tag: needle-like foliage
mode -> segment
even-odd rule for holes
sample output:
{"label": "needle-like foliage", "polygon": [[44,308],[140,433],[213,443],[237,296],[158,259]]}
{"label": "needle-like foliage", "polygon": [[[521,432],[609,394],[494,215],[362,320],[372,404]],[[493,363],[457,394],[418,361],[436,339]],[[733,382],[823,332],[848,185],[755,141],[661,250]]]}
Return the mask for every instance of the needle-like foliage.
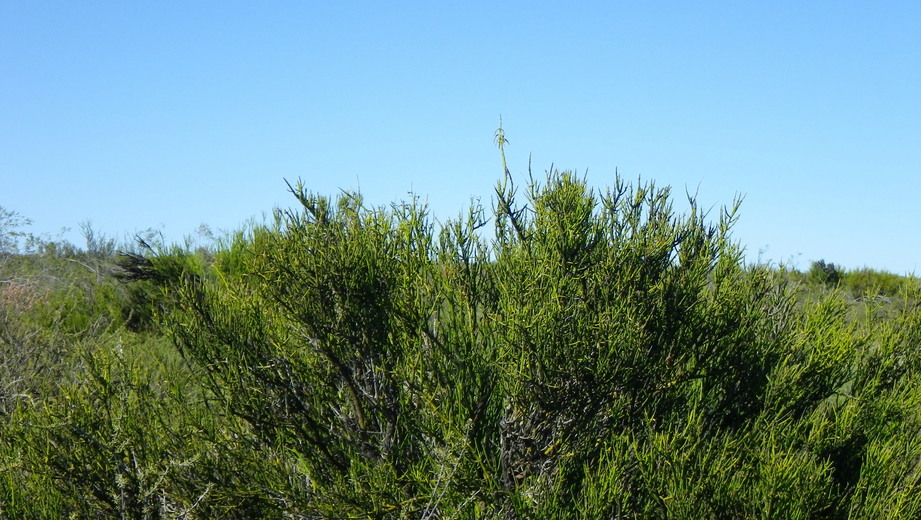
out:
{"label": "needle-like foliage", "polygon": [[[676,213],[670,189],[616,180],[609,190],[597,193],[575,174],[555,171],[518,189],[508,171],[496,187],[493,214],[476,204],[457,218],[437,225],[419,200],[370,208],[358,193],[343,193],[334,200],[288,185],[300,207],[275,213],[275,222],[236,234],[206,257],[175,249],[122,255],[119,275],[128,286],[111,326],[66,335],[69,368],[43,386],[22,384],[25,367],[3,371],[0,429],[0,517],[199,518],[917,518],[921,512],[920,315],[916,283],[906,278],[897,305],[886,299],[856,301],[825,286],[802,293],[782,270],[748,265],[730,234],[739,203],[708,216],[690,197],[687,212]],[[35,313],[8,304],[0,315],[0,348],[38,348],[28,324],[50,314],[30,298]],[[4,299],[18,298],[21,285],[0,286]],[[23,499],[37,489],[48,490],[41,503]]]}

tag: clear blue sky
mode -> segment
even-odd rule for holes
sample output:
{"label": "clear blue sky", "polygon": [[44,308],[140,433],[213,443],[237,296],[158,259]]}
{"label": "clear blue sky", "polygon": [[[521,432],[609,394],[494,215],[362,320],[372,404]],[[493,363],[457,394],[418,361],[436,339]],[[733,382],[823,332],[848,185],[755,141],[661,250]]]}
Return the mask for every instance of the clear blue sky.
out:
{"label": "clear blue sky", "polygon": [[501,113],[507,133],[509,168],[523,180],[530,155],[538,175],[551,166],[585,172],[593,186],[610,185],[616,168],[626,179],[642,178],[673,186],[677,195],[696,190],[704,206],[730,204],[737,193],[745,197],[735,235],[753,258],[805,265],[820,258],[851,268],[866,266],[903,273],[921,269],[921,5],[920,1],[622,2],[462,2],[10,1],[0,2],[0,205],[34,220],[31,232],[56,234],[65,226],[75,230],[66,236],[79,244],[79,222],[91,221],[96,230],[120,238],[153,226],[176,242],[202,224],[229,231],[275,207],[293,207],[283,179],[299,179],[321,195],[359,187],[370,204],[387,204],[414,192],[427,199],[438,217],[453,217],[477,195],[487,204],[502,167],[493,137]]}

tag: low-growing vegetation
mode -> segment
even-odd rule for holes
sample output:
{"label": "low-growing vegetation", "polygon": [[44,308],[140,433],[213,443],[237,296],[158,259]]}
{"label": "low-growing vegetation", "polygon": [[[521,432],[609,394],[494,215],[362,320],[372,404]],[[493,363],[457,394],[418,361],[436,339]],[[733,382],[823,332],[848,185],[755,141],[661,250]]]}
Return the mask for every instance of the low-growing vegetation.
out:
{"label": "low-growing vegetation", "polygon": [[493,212],[474,205],[455,219],[437,225],[417,199],[376,208],[352,192],[332,200],[289,185],[298,207],[276,213],[275,221],[230,235],[206,250],[146,244],[116,253],[113,243],[94,236],[86,249],[46,245],[23,253],[11,228],[1,228],[0,279],[0,518],[747,518],[884,519],[921,517],[921,313],[917,280],[867,269],[852,271],[818,260],[807,273],[744,262],[742,248],[730,237],[739,204],[708,216],[692,201],[686,214],[673,212],[670,189],[621,182],[598,194],[573,174],[555,171],[519,190],[507,173],[495,189]]}

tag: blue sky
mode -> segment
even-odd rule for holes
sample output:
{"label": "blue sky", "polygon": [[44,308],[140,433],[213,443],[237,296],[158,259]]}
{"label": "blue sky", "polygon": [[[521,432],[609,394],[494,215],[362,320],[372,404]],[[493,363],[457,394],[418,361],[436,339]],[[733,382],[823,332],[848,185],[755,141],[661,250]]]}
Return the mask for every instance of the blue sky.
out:
{"label": "blue sky", "polygon": [[66,237],[79,244],[79,223],[89,220],[96,230],[117,238],[154,227],[176,242],[202,224],[228,231],[277,207],[294,206],[283,181],[300,179],[315,192],[334,195],[340,188],[361,190],[370,204],[387,204],[415,193],[428,200],[437,217],[452,217],[478,196],[487,204],[502,167],[493,137],[501,113],[510,144],[507,151],[511,172],[525,179],[529,156],[538,175],[551,166],[585,173],[592,186],[610,186],[615,173],[673,186],[677,196],[695,190],[704,206],[730,205],[737,194],[745,197],[734,236],[754,258],[803,266],[820,258],[851,268],[866,266],[905,274],[921,268],[921,2],[776,1],[770,2],[363,2],[45,2],[0,1],[0,205],[34,220],[30,232],[56,235],[64,226],[73,229]]}

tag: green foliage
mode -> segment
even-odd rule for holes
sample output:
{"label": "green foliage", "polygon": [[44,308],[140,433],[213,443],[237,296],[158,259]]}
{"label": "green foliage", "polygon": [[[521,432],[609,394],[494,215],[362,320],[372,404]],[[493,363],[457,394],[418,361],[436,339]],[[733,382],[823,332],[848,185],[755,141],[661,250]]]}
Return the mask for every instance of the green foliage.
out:
{"label": "green foliage", "polygon": [[843,274],[839,267],[832,263],[827,263],[823,260],[819,260],[812,263],[807,274],[808,279],[813,282],[831,287],[836,287],[842,279]]}
{"label": "green foliage", "polygon": [[19,252],[21,245],[20,243],[21,239],[28,236],[21,228],[29,226],[32,222],[18,213],[0,206],[0,255],[6,255]]}
{"label": "green foliage", "polygon": [[95,237],[95,250],[61,256],[7,255],[0,278],[0,518],[916,518],[921,512],[921,385],[921,290],[913,280],[815,262],[803,285],[791,274],[746,264],[730,235],[738,203],[710,219],[690,200],[687,214],[673,212],[670,190],[621,182],[601,194],[571,173],[553,172],[519,191],[508,174],[496,187],[492,220],[479,205],[437,227],[419,200],[370,208],[357,193],[327,199],[289,185],[301,207],[276,213],[273,225],[254,226],[225,238],[214,249],[150,248],[115,256],[109,240]]}
{"label": "green foliage", "polygon": [[823,260],[812,262],[809,270],[804,274],[792,272],[793,277],[809,283],[830,288],[840,288],[850,297],[854,299],[887,299],[898,298],[902,292],[911,288],[918,282],[914,277],[904,277],[893,273],[867,268],[855,269],[846,271],[833,263],[827,263]]}
{"label": "green foliage", "polygon": [[842,278],[842,284],[854,298],[867,297],[876,297],[889,298],[898,297],[904,290],[909,289],[911,284],[917,282],[911,278],[907,278],[891,273],[866,268],[847,271]]}
{"label": "green foliage", "polygon": [[[838,425],[836,416],[863,382],[854,371],[874,340],[847,316],[847,302],[832,294],[803,307],[774,271],[742,265],[741,250],[728,238],[736,209],[724,210],[715,224],[709,224],[693,202],[688,216],[673,214],[668,189],[618,184],[600,196],[571,174],[553,172],[543,184],[528,185],[523,206],[508,176],[496,189],[495,240],[491,247],[479,231],[486,221],[479,207],[436,231],[418,202],[368,209],[359,196],[346,193],[334,202],[291,187],[303,210],[282,213],[277,227],[237,237],[230,248],[215,255],[215,267],[176,268],[181,262],[169,255],[150,258],[143,277],[162,289],[164,323],[183,355],[208,374],[207,387],[228,413],[249,425],[260,453],[282,449],[294,462],[294,478],[308,485],[281,490],[282,502],[308,516],[335,517],[462,516],[569,517],[573,512],[601,517],[710,515],[826,518],[845,516],[862,476],[864,440],[864,422]],[[888,474],[895,483],[906,475]]]}

